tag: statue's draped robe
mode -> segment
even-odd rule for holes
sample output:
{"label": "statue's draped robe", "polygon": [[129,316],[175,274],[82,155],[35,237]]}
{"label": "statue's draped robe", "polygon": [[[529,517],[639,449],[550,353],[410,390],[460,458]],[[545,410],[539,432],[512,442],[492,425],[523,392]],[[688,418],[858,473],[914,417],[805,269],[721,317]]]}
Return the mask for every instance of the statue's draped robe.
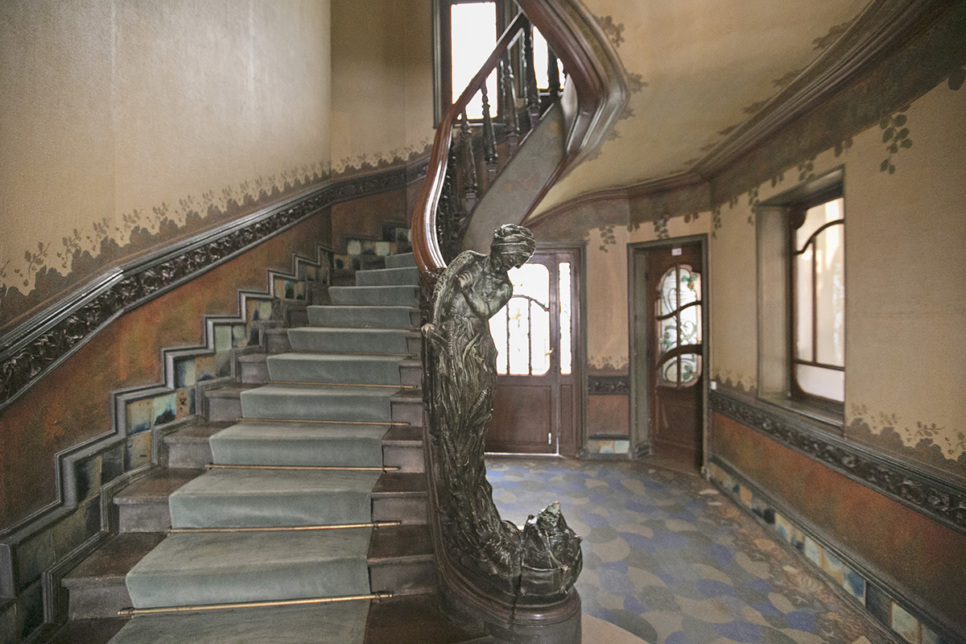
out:
{"label": "statue's draped robe", "polygon": [[[497,377],[496,368],[497,351],[489,331],[488,318],[475,313],[462,292],[488,284],[490,288],[506,275],[482,275],[489,268],[485,256],[468,250],[457,257],[441,275],[435,289],[432,323],[425,328],[430,350],[432,432],[439,478],[440,523],[447,550],[468,573],[508,595],[566,593],[581,571],[580,539],[567,527],[556,503],[528,523],[525,531],[501,519],[492,499],[492,489],[485,476],[484,445],[490,421]],[[489,299],[493,312],[504,306],[512,291],[476,294]],[[459,275],[468,273],[473,279],[461,290]]]}

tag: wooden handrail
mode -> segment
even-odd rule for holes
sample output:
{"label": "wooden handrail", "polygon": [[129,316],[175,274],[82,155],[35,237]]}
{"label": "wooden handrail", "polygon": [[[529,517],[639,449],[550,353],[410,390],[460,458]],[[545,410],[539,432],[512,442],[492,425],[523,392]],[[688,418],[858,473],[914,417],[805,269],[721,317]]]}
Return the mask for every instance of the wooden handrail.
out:
{"label": "wooden handrail", "polygon": [[[450,107],[438,125],[425,181],[416,204],[411,223],[413,250],[417,265],[422,273],[435,273],[447,267],[436,234],[436,213],[446,176],[450,145],[454,125],[469,102],[481,88],[502,58],[531,22],[539,29],[563,64],[569,78],[563,106],[569,127],[566,137],[564,157],[531,206],[535,206],[559,177],[588,151],[600,143],[626,102],[627,91],[621,66],[616,54],[595,20],[577,0],[517,0],[524,13],[519,14],[504,32],[493,51],[459,97]],[[513,223],[520,223],[530,212],[520,212]]]}
{"label": "wooden handrail", "polygon": [[493,51],[455,102],[448,109],[438,125],[425,182],[418,199],[411,225],[413,250],[416,262],[421,272],[433,272],[445,268],[446,264],[436,238],[436,211],[442,190],[447,168],[450,142],[454,125],[469,103],[484,84],[503,56],[530,24],[522,12],[513,20],[497,43]]}

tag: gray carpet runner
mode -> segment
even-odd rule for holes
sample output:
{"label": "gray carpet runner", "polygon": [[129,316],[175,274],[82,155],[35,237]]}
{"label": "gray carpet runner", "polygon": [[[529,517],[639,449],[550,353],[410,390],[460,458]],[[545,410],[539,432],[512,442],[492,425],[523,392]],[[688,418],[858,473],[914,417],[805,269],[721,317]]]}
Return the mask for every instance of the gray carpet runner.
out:
{"label": "gray carpet runner", "polygon": [[[371,528],[305,529],[372,522],[372,490],[381,473],[383,463],[382,440],[392,421],[392,398],[400,389],[400,364],[418,348],[417,319],[418,274],[411,255],[390,258],[385,269],[358,272],[357,286],[330,288],[333,305],[308,307],[310,327],[288,330],[292,352],[268,357],[270,384],[241,392],[242,420],[210,438],[213,463],[217,466],[173,493],[168,500],[173,530],[189,530],[170,534],[128,573],[126,583],[135,608],[179,607],[355,596],[371,593],[367,560]],[[134,617],[112,641],[119,643],[177,641],[361,641],[368,601],[284,608],[283,612],[239,609]],[[279,615],[286,615],[284,628],[279,626]],[[311,640],[304,639],[311,623]],[[355,468],[339,470],[306,468]]]}

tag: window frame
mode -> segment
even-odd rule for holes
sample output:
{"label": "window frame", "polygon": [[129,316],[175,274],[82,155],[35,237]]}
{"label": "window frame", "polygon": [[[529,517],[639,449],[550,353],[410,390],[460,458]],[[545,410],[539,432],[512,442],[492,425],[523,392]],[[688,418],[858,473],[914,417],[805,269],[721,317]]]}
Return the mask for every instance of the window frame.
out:
{"label": "window frame", "polygon": [[[433,0],[434,80],[434,127],[438,126],[439,122],[452,103],[452,60],[451,56],[452,42],[450,28],[450,7],[459,4],[473,4],[487,2],[493,2],[496,6],[496,35],[497,40],[518,11],[513,0]],[[500,96],[491,97],[491,104],[499,110]]]}
{"label": "window frame", "polygon": [[[804,220],[808,209],[842,198],[841,185],[837,187],[790,206],[785,217],[789,257],[787,270],[788,276],[788,309],[787,313],[788,325],[788,396],[793,400],[825,409],[832,413],[842,414],[843,402],[830,399],[803,390],[796,374],[796,366],[802,364],[845,372],[845,366],[826,365],[817,362],[817,343],[813,342],[813,362],[798,359],[796,350],[798,311],[798,288],[795,277],[795,256],[798,252],[796,238],[797,227],[794,223],[800,219]],[[842,225],[843,245],[845,237],[845,217],[843,204],[843,211],[838,223],[829,223],[812,234],[815,235],[833,225]],[[813,280],[811,285],[813,304],[813,338],[817,338],[817,326],[814,320],[815,298],[816,285]],[[843,263],[845,253],[843,247]]]}
{"label": "window frame", "polygon": [[[755,208],[757,255],[758,319],[758,375],[757,398],[838,428],[843,426],[844,403],[821,397],[801,390],[795,378],[795,290],[792,265],[795,250],[793,221],[797,213],[803,214],[809,208],[844,196],[844,169],[840,167],[758,204]],[[847,382],[847,354],[843,371]],[[847,272],[847,246],[843,260]],[[843,201],[843,220],[847,208]],[[843,240],[847,236],[843,223]],[[848,326],[846,322],[846,343]]]}

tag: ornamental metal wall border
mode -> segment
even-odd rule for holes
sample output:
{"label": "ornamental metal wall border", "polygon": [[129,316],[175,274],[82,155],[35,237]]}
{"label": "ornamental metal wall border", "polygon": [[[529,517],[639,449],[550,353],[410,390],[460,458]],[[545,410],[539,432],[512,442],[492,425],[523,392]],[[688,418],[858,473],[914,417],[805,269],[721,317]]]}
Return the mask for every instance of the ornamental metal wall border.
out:
{"label": "ornamental metal wall border", "polygon": [[712,391],[710,399],[712,411],[719,413],[831,468],[841,474],[913,509],[934,520],[958,532],[966,534],[966,489],[918,470],[885,455],[875,453],[864,447],[811,427],[805,422],[760,403],[741,400],[718,391]]}
{"label": "ornamental metal wall border", "polygon": [[588,395],[609,395],[630,396],[630,391],[629,376],[625,375],[594,375],[588,375]]}
{"label": "ornamental metal wall border", "polygon": [[0,414],[39,380],[56,368],[109,324],[120,316],[228,261],[330,206],[353,199],[404,187],[425,175],[426,161],[409,166],[329,184],[280,204],[263,209],[215,229],[181,242],[127,265],[107,272],[15,329],[0,340]]}

